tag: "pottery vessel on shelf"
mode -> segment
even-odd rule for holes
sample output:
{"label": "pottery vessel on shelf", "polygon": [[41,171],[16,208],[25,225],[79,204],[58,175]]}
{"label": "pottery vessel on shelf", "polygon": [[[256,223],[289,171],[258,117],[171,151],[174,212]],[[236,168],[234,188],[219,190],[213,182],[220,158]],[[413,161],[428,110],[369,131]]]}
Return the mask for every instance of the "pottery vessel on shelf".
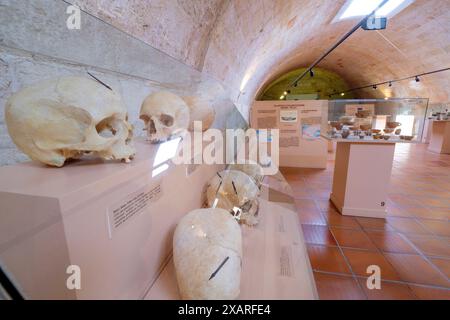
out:
{"label": "pottery vessel on shelf", "polygon": [[382,138],[382,135],[380,134],[375,134],[373,137],[373,139],[377,140]]}
{"label": "pottery vessel on shelf", "polygon": [[410,141],[415,137],[413,136],[403,136],[403,139],[409,141]]}
{"label": "pottery vessel on shelf", "polygon": [[381,137],[385,140],[389,140],[390,138],[390,136],[388,135],[384,135]]}
{"label": "pottery vessel on shelf", "polygon": [[340,118],[340,122],[344,124],[345,125],[353,125],[355,121],[355,117],[353,116],[343,116],[341,117]]}
{"label": "pottery vessel on shelf", "polygon": [[372,125],[370,124],[361,124],[360,127],[361,130],[366,131],[371,129]]}
{"label": "pottery vessel on shelf", "polygon": [[400,124],[402,123],[397,122],[386,122],[386,128],[394,129],[402,125]]}
{"label": "pottery vessel on shelf", "polygon": [[396,129],[395,131],[395,135],[400,135],[401,131],[401,129]]}
{"label": "pottery vessel on shelf", "polygon": [[343,130],[341,134],[343,139],[345,139],[350,135],[350,131],[348,130]]}
{"label": "pottery vessel on shelf", "polygon": [[361,110],[359,111],[354,115],[358,118],[366,118],[370,116],[371,112],[368,110]]}
{"label": "pottery vessel on shelf", "polygon": [[372,133],[378,134],[382,131],[380,129],[371,129]]}
{"label": "pottery vessel on shelf", "polygon": [[395,132],[394,131],[394,129],[390,128],[386,128],[383,130],[385,134],[386,132],[387,134]]}
{"label": "pottery vessel on shelf", "polygon": [[342,128],[342,123],[341,123],[337,121],[331,121],[330,124],[330,126],[336,129],[337,130],[341,130]]}

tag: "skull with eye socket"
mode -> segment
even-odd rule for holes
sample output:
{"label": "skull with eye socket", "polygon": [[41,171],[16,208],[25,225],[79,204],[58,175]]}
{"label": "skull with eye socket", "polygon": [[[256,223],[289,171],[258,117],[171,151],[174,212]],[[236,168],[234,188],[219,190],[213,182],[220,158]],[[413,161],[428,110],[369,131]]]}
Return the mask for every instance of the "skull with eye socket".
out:
{"label": "skull with eye socket", "polygon": [[149,140],[153,143],[160,143],[181,135],[185,132],[189,124],[189,108],[181,97],[166,91],[160,91],[147,96],[142,104],[140,112],[140,118],[144,121]]}

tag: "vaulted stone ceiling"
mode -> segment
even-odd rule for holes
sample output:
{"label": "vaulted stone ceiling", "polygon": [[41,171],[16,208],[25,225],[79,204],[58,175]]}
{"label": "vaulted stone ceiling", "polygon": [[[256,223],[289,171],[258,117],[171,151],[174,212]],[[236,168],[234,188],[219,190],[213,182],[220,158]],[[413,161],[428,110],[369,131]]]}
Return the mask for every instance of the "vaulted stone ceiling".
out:
{"label": "vaulted stone ceiling", "polygon": [[[231,91],[232,97],[238,104],[249,105],[265,85],[282,74],[297,67],[307,66],[317,58],[341,36],[357,23],[357,19],[335,23],[331,22],[346,0],[130,0],[79,0],[75,2],[87,11],[142,40],[173,57],[222,81]],[[450,66],[450,0],[417,0],[412,4],[388,21],[388,29],[381,31],[367,31],[359,30],[321,63],[320,67],[336,72],[353,87],[409,76]],[[425,97],[436,103],[450,103],[450,71],[440,74],[423,77],[420,83],[406,81],[393,85],[391,92],[385,85],[376,91],[372,89],[358,92],[359,97]]]}

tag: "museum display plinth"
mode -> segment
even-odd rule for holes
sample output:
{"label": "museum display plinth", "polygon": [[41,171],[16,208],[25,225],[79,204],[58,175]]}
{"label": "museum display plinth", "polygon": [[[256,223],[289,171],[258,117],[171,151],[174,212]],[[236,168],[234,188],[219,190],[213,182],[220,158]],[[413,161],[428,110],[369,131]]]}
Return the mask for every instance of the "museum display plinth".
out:
{"label": "museum display plinth", "polygon": [[[187,165],[174,165],[167,160],[164,144],[156,145],[136,139],[135,144],[137,151],[136,158],[127,164],[115,161],[85,160],[69,163],[62,168],[50,168],[36,162],[29,162],[0,168],[0,260],[29,299],[138,299],[144,296],[172,251],[172,233],[181,216],[202,205],[202,192],[205,184],[222,166],[209,166],[203,165],[191,168]],[[66,286],[66,281],[69,276],[66,272],[69,265],[79,266],[81,271],[81,290],[69,290]],[[168,169],[156,176],[155,167],[160,168],[165,163]]]}
{"label": "museum display plinth", "polygon": [[428,150],[438,153],[446,154],[450,154],[450,120],[433,120],[431,124],[432,128],[431,129],[431,138],[429,143]]}
{"label": "museum display plinth", "polygon": [[[242,224],[243,256],[239,299],[318,299],[313,275],[293,199],[288,185],[279,172],[276,176],[266,177],[260,200],[259,216],[259,224],[254,227],[248,227]],[[165,299],[181,299],[178,292],[173,259],[170,259],[144,299],[150,300]]]}
{"label": "museum display plinth", "polygon": [[392,169],[395,147],[395,143],[384,141],[365,141],[338,139],[337,141],[335,165],[332,190],[330,199],[342,215],[359,216],[364,217],[385,218],[386,214],[387,194]]}

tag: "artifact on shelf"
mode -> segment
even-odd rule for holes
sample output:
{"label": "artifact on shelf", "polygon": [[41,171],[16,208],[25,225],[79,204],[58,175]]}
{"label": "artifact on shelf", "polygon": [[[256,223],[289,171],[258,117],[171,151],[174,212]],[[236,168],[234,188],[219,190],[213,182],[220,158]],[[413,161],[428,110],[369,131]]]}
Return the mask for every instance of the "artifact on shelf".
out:
{"label": "artifact on shelf", "polygon": [[10,136],[19,149],[31,158],[51,166],[62,167],[67,159],[78,159],[86,155],[97,157],[107,160],[117,159],[128,162],[135,156],[135,149],[132,142],[133,126],[128,122],[127,110],[119,94],[102,82],[87,78],[75,76],[67,76],[40,82],[25,88],[11,96],[5,105],[5,119]]}
{"label": "artifact on shelf", "polygon": [[207,208],[192,210],[180,220],[175,230],[173,240],[173,258],[179,292],[182,299],[197,300],[227,300],[239,298],[240,290],[240,285],[242,258],[242,239],[241,230],[237,222],[226,210],[218,208]]}
{"label": "artifact on shelf", "polygon": [[337,121],[331,121],[330,124],[331,127],[336,129],[337,130],[341,130],[343,126],[342,123],[341,123]]}
{"label": "artifact on shelf", "polygon": [[355,122],[355,117],[353,116],[341,116],[340,118],[340,122],[345,125],[353,125]]}
{"label": "artifact on shelf", "polygon": [[409,141],[413,140],[414,136],[412,135],[403,135],[401,139],[403,139]]}
{"label": "artifact on shelf", "polygon": [[382,135],[379,133],[373,135],[373,139],[378,140],[382,138]]}
{"label": "artifact on shelf", "polygon": [[215,119],[215,110],[211,107],[207,101],[194,96],[185,96],[181,98],[185,101],[185,102],[189,108],[190,112],[190,122],[188,127],[189,131],[194,131],[194,121],[201,121],[202,125],[202,131],[205,131],[210,128],[213,123]]}
{"label": "artifact on shelf", "polygon": [[350,131],[348,130],[342,130],[342,131],[341,135],[343,139],[347,139],[350,134]]}
{"label": "artifact on shelf", "polygon": [[256,185],[257,185],[259,189],[261,185],[264,178],[263,169],[259,164],[255,163],[250,163],[246,164],[231,164],[229,167],[230,170],[235,170],[240,171],[251,177],[254,181]]}
{"label": "artifact on shelf", "polygon": [[366,131],[371,129],[372,127],[372,125],[370,124],[361,124],[360,127],[361,130]]}
{"label": "artifact on shelf", "polygon": [[392,122],[388,121],[390,122],[386,122],[386,128],[393,129],[397,128],[397,127],[401,126],[401,123],[397,122]]}
{"label": "artifact on shelf", "polygon": [[388,134],[393,133],[395,129],[391,128],[386,128],[382,130],[384,131],[384,133]]}
{"label": "artifact on shelf", "polygon": [[259,205],[258,198],[260,191],[257,185],[251,177],[241,171],[233,170],[225,170],[220,172],[219,172],[211,179],[206,188],[206,203],[208,207],[216,207],[224,209],[234,216],[241,223],[251,226],[258,224],[258,211]]}
{"label": "artifact on shelf", "polygon": [[369,110],[360,110],[354,114],[358,118],[366,118],[370,116],[371,115],[371,111]]}
{"label": "artifact on shelf", "polygon": [[146,97],[142,104],[140,112],[140,118],[144,121],[148,136],[148,139],[153,143],[160,143],[182,135],[187,129],[189,125],[189,108],[182,98],[168,91],[159,91]]}
{"label": "artifact on shelf", "polygon": [[395,131],[395,135],[400,135],[401,133],[401,129],[396,129]]}
{"label": "artifact on shelf", "polygon": [[382,130],[378,129],[371,129],[372,133],[377,134],[381,133]]}
{"label": "artifact on shelf", "polygon": [[384,135],[381,137],[385,140],[389,140],[391,136],[389,135]]}

